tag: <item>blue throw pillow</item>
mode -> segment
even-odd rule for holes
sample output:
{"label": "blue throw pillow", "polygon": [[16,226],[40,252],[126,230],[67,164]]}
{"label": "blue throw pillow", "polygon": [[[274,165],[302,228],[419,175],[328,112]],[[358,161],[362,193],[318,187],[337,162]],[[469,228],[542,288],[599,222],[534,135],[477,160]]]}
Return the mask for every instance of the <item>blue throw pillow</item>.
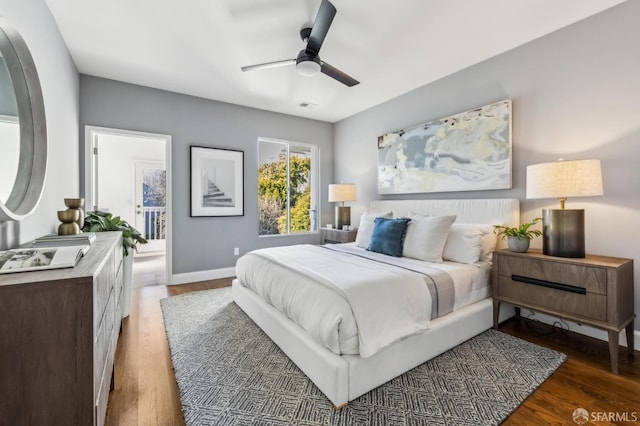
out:
{"label": "blue throw pillow", "polygon": [[403,242],[406,234],[407,226],[411,219],[407,218],[389,219],[379,217],[374,220],[374,227],[369,248],[367,250],[401,258],[403,250]]}

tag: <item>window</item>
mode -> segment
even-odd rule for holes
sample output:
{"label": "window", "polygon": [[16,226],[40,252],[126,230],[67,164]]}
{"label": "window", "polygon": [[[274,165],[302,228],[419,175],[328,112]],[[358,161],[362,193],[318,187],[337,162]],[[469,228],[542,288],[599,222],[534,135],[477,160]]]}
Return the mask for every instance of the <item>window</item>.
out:
{"label": "window", "polygon": [[318,167],[318,150],[317,146],[307,144],[260,138],[258,142],[259,153],[258,182],[259,235],[283,235],[317,231]]}

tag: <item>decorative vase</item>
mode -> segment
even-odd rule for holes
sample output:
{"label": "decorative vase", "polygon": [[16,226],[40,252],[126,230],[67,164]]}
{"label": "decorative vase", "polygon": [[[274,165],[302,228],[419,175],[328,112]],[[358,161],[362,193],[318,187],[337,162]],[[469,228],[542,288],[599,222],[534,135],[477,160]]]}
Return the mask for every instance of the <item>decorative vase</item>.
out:
{"label": "decorative vase", "polygon": [[58,219],[62,222],[58,228],[58,235],[74,235],[80,233],[80,229],[77,223],[79,216],[79,211],[75,209],[68,209],[66,210],[62,210],[57,212]]}
{"label": "decorative vase", "polygon": [[509,249],[513,252],[521,253],[525,253],[529,249],[530,243],[530,239],[526,238],[522,238],[509,236],[507,238],[507,242]]}
{"label": "decorative vase", "polygon": [[84,211],[81,209],[84,205],[84,198],[65,198],[64,200],[65,206],[71,209],[79,211],[79,216],[76,222],[81,232],[84,225],[84,216],[85,218]]}

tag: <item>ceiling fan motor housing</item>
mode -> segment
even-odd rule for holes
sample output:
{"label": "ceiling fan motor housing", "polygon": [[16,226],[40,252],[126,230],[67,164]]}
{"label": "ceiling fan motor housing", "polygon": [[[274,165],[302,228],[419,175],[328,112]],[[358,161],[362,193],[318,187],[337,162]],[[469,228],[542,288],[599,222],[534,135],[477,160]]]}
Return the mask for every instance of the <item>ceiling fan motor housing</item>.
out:
{"label": "ceiling fan motor housing", "polygon": [[302,27],[300,31],[300,36],[303,42],[306,43],[307,43],[311,33],[312,29],[313,28],[307,27]]}

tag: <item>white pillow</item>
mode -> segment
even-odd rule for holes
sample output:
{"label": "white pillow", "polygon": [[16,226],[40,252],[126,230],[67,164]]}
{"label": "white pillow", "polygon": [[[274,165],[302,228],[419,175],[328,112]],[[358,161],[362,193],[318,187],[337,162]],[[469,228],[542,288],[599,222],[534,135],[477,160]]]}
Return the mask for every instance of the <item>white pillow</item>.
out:
{"label": "white pillow", "polygon": [[496,240],[492,225],[482,224],[454,223],[451,228],[443,251],[443,259],[460,263],[473,264],[481,260],[491,262],[493,252]]}
{"label": "white pillow", "polygon": [[482,247],[480,257],[478,260],[488,262],[491,266],[493,262],[493,253],[495,250],[497,242],[497,236],[494,232],[494,228],[493,225],[486,225],[489,230],[483,237]]}
{"label": "white pillow", "polygon": [[392,210],[387,212],[376,212],[366,213],[366,212],[361,215],[360,224],[357,231],[356,238],[356,246],[367,249],[369,248],[374,227],[374,220],[378,217],[382,217],[390,220],[393,216]]}
{"label": "white pillow", "polygon": [[430,216],[426,217],[417,215],[412,218],[408,225],[403,248],[403,256],[428,262],[443,263],[442,255],[449,231],[457,216]]}

